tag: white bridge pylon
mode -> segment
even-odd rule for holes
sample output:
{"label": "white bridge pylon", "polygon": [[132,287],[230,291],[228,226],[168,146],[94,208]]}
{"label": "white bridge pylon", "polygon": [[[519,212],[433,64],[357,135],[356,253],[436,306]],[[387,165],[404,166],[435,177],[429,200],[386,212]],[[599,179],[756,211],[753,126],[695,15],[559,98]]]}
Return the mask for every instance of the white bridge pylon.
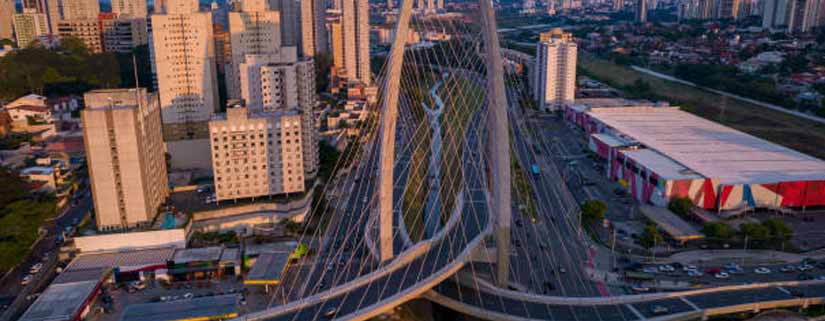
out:
{"label": "white bridge pylon", "polygon": [[[491,0],[480,0],[480,5],[487,77],[487,103],[489,115],[487,124],[490,142],[485,152],[491,154],[491,185],[492,204],[489,215],[494,218],[497,253],[497,285],[507,286],[509,270],[511,206],[510,153],[509,129],[502,63],[493,6]],[[387,62],[380,131],[381,147],[378,191],[379,197],[378,217],[380,258],[382,262],[387,262],[393,258],[393,194],[396,128],[398,115],[398,102],[405,46],[408,37],[398,36],[409,34],[409,24],[414,0],[401,0],[398,21],[393,42]]]}

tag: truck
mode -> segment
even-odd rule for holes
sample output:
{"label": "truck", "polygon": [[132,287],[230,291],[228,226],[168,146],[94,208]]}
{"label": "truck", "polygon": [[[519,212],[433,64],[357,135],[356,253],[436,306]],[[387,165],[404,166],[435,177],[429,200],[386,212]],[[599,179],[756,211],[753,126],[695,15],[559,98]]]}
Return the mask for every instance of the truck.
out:
{"label": "truck", "polygon": [[539,175],[540,173],[538,165],[534,163],[534,164],[531,165],[531,170],[534,175]]}

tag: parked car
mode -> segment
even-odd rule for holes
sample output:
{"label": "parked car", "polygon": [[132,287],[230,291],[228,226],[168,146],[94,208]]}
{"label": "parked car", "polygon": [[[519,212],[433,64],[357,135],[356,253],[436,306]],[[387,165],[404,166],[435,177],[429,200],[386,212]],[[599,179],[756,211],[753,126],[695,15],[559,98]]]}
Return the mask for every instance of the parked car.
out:
{"label": "parked car", "polygon": [[666,307],[662,305],[654,305],[651,309],[651,313],[653,313],[655,315],[660,315],[667,314],[669,311],[670,310]]}
{"label": "parked car", "polygon": [[719,272],[714,275],[715,278],[720,279],[726,279],[730,277],[730,275],[726,272]]}
{"label": "parked car", "polygon": [[43,264],[42,263],[38,263],[32,266],[31,267],[29,271],[31,274],[35,274],[39,273],[42,269],[43,268]]}
{"label": "parked car", "polygon": [[30,283],[33,279],[33,276],[29,274],[25,276],[24,277],[21,281],[20,284],[25,286],[26,285]]}

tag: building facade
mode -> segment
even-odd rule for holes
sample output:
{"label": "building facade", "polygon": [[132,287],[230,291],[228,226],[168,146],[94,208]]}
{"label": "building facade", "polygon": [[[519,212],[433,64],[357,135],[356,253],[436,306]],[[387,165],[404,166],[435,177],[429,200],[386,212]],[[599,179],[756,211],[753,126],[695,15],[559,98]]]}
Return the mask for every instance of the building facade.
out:
{"label": "building facade", "polygon": [[341,0],[341,24],[342,56],[343,69],[338,72],[341,77],[351,81],[357,81],[367,85],[371,85],[371,78],[369,48],[369,5],[367,0]]}
{"label": "building facade", "polygon": [[208,121],[218,106],[218,91],[216,73],[212,20],[210,12],[198,12],[198,0],[172,0],[164,2],[164,14],[152,15],[152,38],[153,54],[164,125],[164,137],[168,140],[182,140],[208,137],[207,126]]}
{"label": "building facade", "polygon": [[58,34],[61,38],[70,37],[80,39],[89,51],[95,53],[99,53],[103,51],[103,40],[101,34],[101,24],[99,19],[96,17],[93,19],[86,19],[64,20],[58,22]]}
{"label": "building facade", "polygon": [[101,19],[100,24],[102,31],[103,47],[106,52],[111,52],[128,53],[138,46],[148,44],[148,36],[146,18],[135,18],[130,16],[108,19]]}
{"label": "building facade", "polygon": [[148,15],[148,9],[146,0],[111,0],[112,13],[114,13],[121,17],[146,18]]}
{"label": "building facade", "polygon": [[230,12],[229,17],[232,57],[231,66],[227,72],[227,88],[228,96],[232,99],[238,99],[242,97],[240,68],[249,55],[278,57],[281,53],[281,24],[280,13],[269,9],[269,3],[263,0],[243,1],[241,12]]}
{"label": "building facade", "polygon": [[13,17],[16,12],[14,0],[0,0],[0,39],[14,39],[13,24]]}
{"label": "building facade", "polygon": [[62,20],[88,20],[97,19],[100,12],[99,0],[64,0],[59,2],[62,10]]}
{"label": "building facade", "polygon": [[152,222],[160,206],[169,195],[164,147],[161,132],[161,113],[157,95],[142,88],[130,89],[97,90],[86,93],[84,97],[86,106],[81,114],[84,130],[84,140],[94,203],[96,212],[97,226],[99,230],[118,230],[144,226]]}
{"label": "building facade", "polygon": [[564,32],[557,28],[548,32],[540,34],[540,39],[537,45],[536,66],[534,85],[534,96],[541,110],[557,110],[562,104],[574,102],[575,93],[577,46],[572,38],[572,34]]}
{"label": "building facade", "polygon": [[13,19],[13,23],[18,47],[23,48],[28,46],[38,38],[39,36],[48,34],[49,30],[48,21],[46,15],[42,13],[38,13],[36,9],[25,8],[22,13],[14,14]]}
{"label": "building facade", "polygon": [[327,31],[325,26],[326,18],[326,2],[322,0],[305,0],[300,2],[300,47],[300,55],[304,57],[312,57],[317,53],[328,52],[327,37]]}
{"label": "building facade", "polygon": [[215,194],[218,201],[292,193],[299,193],[305,191],[303,162],[301,116],[296,112],[250,112],[244,107],[239,105],[228,109],[226,115],[216,116],[209,123],[210,138],[215,184]]}

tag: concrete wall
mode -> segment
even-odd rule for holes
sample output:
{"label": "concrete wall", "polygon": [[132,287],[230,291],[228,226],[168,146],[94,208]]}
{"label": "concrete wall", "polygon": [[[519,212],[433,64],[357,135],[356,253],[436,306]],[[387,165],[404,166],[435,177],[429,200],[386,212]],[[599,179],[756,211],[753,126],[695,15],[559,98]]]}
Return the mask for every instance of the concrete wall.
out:
{"label": "concrete wall", "polygon": [[179,229],[126,233],[106,234],[89,236],[75,237],[74,242],[77,249],[81,252],[108,251],[115,250],[144,248],[168,246],[173,246],[177,248],[185,248],[186,244],[186,230],[181,228]]}
{"label": "concrete wall", "polygon": [[170,141],[166,141],[166,149],[171,157],[171,170],[182,170],[195,169],[212,171],[212,165],[210,143],[207,137],[202,139],[180,140]]}

